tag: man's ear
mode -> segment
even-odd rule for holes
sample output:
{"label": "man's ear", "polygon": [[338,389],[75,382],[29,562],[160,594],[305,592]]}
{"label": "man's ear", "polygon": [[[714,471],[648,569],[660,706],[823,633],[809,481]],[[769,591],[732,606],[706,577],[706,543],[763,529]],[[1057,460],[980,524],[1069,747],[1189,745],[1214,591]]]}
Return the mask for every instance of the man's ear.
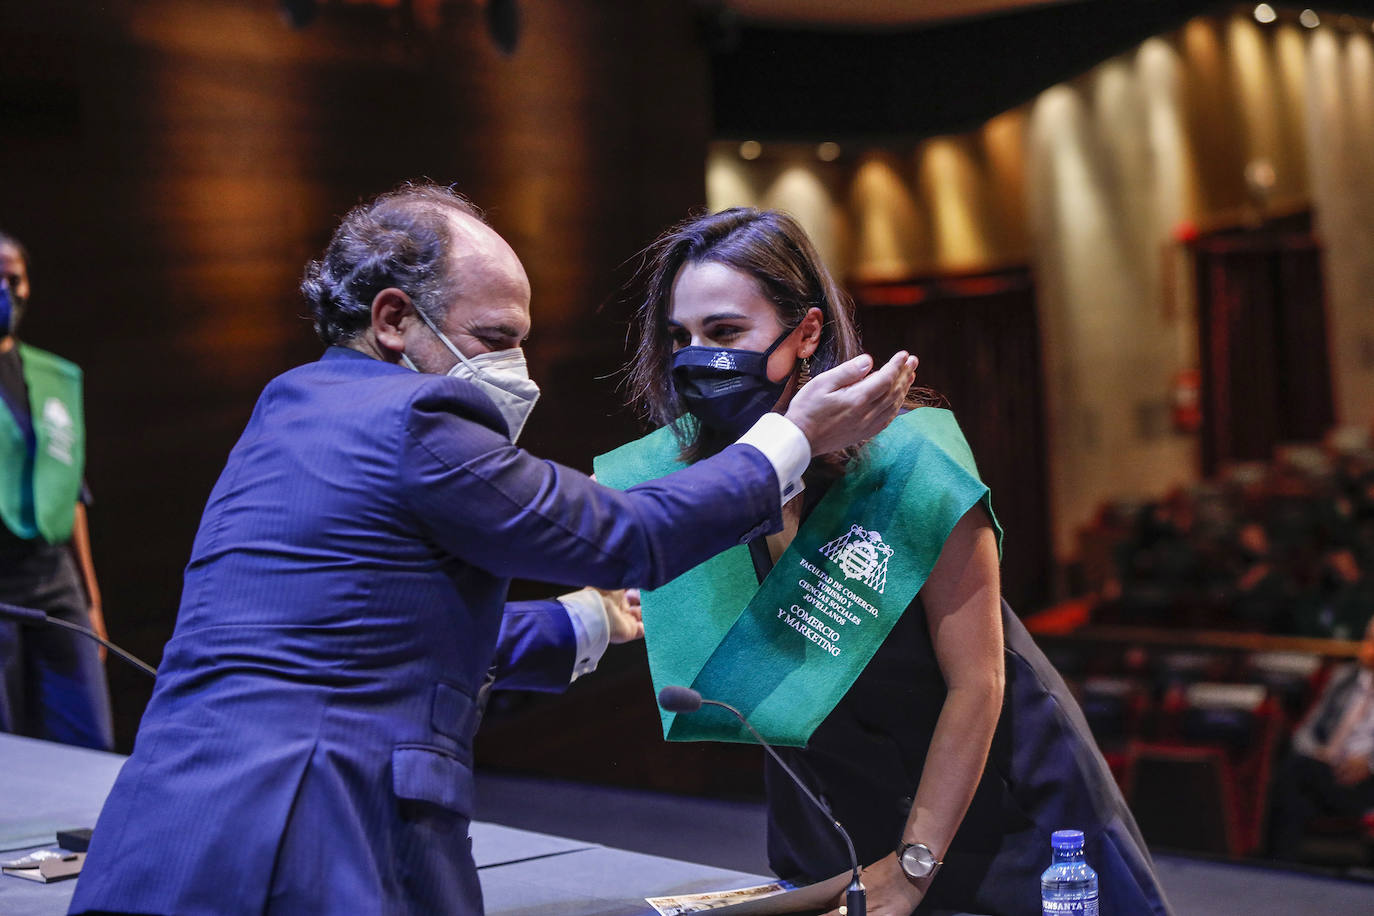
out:
{"label": "man's ear", "polygon": [[811,356],[818,349],[824,318],[823,312],[819,308],[813,307],[808,310],[801,323],[801,336],[798,349],[798,357],[805,358]]}
{"label": "man's ear", "polygon": [[398,356],[405,351],[405,324],[414,318],[414,306],[409,296],[402,290],[389,286],[377,293],[371,304],[371,329],[379,347]]}

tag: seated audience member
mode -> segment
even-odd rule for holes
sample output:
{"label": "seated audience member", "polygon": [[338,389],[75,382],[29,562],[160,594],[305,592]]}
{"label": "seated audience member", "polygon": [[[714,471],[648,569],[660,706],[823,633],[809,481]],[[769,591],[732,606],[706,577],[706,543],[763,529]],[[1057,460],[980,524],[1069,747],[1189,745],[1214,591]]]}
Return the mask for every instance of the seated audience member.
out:
{"label": "seated audience member", "polygon": [[1274,856],[1297,859],[1308,820],[1320,814],[1357,816],[1374,807],[1374,701],[1374,619],[1368,621],[1357,661],[1338,670],[1295,732],[1290,755],[1278,770],[1272,792],[1271,845]]}
{"label": "seated audience member", "polygon": [[1348,547],[1338,547],[1327,551],[1321,558],[1314,595],[1316,599],[1317,621],[1320,633],[1337,639],[1352,639],[1358,637],[1374,605],[1374,580],[1363,572],[1355,552]]}
{"label": "seated audience member", "polygon": [[1282,563],[1277,561],[1263,525],[1252,520],[1243,524],[1237,533],[1232,568],[1234,580],[1230,593],[1231,605],[1236,624],[1245,628],[1271,632],[1288,632],[1294,625],[1290,618],[1298,593],[1298,587]]}

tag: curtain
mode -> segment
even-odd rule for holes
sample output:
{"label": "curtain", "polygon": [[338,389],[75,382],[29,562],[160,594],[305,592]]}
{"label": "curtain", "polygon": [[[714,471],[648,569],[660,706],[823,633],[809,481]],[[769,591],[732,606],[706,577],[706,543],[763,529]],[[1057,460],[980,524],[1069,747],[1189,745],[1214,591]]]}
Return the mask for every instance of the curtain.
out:
{"label": "curtain", "polygon": [[1286,442],[1319,440],[1334,422],[1320,246],[1310,229],[1310,213],[1298,218],[1204,236],[1194,243],[1203,392],[1203,473],[1210,476],[1228,462],[1271,459],[1275,445]]}
{"label": "curtain", "polygon": [[1002,575],[1003,594],[1021,614],[1042,605],[1050,596],[1051,545],[1044,436],[1044,415],[1040,344],[1033,283],[1028,269],[1020,267],[988,273],[852,286],[865,346],[878,360],[904,348],[921,358],[917,384],[934,389],[949,401],[973,450],[982,477],[991,489],[993,504],[1007,535]]}

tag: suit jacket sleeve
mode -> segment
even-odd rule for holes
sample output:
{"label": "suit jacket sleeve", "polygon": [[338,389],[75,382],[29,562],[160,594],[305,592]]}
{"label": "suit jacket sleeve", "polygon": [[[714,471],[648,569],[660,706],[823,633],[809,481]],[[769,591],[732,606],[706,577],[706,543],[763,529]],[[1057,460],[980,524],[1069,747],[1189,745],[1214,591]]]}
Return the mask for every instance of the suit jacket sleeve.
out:
{"label": "suit jacket sleeve", "polygon": [[575,662],[576,638],[567,610],[556,600],[509,602],[505,607],[490,675],[493,689],[557,692],[566,688],[571,682]]}
{"label": "suit jacket sleeve", "polygon": [[534,456],[512,445],[499,418],[469,383],[441,377],[415,394],[405,420],[398,483],[405,501],[438,546],[471,565],[498,576],[526,578],[574,586],[655,588],[724,549],[781,528],[779,489],[774,468],[757,449],[739,444],[681,471],[622,492],[599,485],[584,474]]}

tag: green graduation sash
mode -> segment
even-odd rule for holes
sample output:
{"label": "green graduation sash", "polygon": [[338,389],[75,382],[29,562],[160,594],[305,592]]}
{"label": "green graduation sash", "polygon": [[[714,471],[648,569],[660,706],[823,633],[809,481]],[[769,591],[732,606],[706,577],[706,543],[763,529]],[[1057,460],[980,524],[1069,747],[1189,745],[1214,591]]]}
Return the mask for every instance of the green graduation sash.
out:
{"label": "green graduation sash", "polygon": [[71,536],[74,520],[74,507],[79,495],[84,467],[85,438],[81,369],[73,363],[45,351],[19,343],[37,449],[31,461],[23,431],[8,405],[0,401],[0,519],[17,537],[28,540],[39,537],[51,544],[65,543]]}
{"label": "green graduation sash", "polygon": [[[668,685],[690,685],[704,696],[735,705],[770,742],[801,747],[852,685],[927,579],[953,526],[970,508],[981,502],[1002,537],[972,455],[951,412],[922,407],[901,416],[870,442],[862,456],[819,502],[763,583],[759,585],[748,547],[733,547],[655,590],[642,592],[646,644],[655,692]],[[684,467],[672,428],[664,428],[594,460],[597,480],[622,490]],[[711,740],[753,743],[752,736],[726,711],[706,706],[701,711],[681,716],[661,710],[665,738],[678,741]]]}

